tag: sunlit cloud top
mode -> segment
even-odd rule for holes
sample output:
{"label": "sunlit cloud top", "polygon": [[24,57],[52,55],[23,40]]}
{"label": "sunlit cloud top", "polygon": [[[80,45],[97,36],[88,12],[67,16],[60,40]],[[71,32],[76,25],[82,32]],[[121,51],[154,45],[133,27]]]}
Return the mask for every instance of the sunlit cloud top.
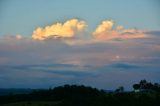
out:
{"label": "sunlit cloud top", "polygon": [[73,37],[77,34],[83,31],[85,30],[83,29],[85,29],[87,25],[86,25],[85,21],[81,21],[77,19],[71,19],[69,20],[64,23],[58,23],[48,26],[47,26],[44,28],[39,27],[34,30],[33,33],[32,37],[33,39],[42,40],[50,38],[68,38]]}
{"label": "sunlit cloud top", "polygon": [[100,25],[98,25],[98,26],[94,32],[93,33],[94,37],[99,40],[106,40],[121,39],[125,39],[138,38],[142,38],[146,37],[143,31],[136,29],[132,28],[130,29],[126,29],[122,26],[115,26],[115,29],[114,26],[114,22],[111,20],[104,20],[106,21],[102,21]]}
{"label": "sunlit cloud top", "polygon": [[72,38],[80,34],[81,33],[88,36],[89,35],[91,39],[102,40],[106,40],[123,39],[139,38],[143,38],[146,37],[144,33],[144,31],[137,29],[134,28],[126,29],[122,26],[115,26],[115,23],[111,20],[106,20],[102,21],[100,25],[99,24],[95,30],[96,31],[85,33],[86,29],[87,25],[88,26],[85,21],[76,19],[70,19],[63,23],[56,23],[49,26],[47,26],[44,28],[39,27],[34,30],[32,36],[33,39],[38,40],[54,39],[61,38]]}

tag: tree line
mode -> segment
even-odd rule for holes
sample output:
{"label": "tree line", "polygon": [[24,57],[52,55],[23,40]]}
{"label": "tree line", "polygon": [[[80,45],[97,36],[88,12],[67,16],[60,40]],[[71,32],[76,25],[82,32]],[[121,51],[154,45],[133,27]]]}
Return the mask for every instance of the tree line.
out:
{"label": "tree line", "polygon": [[[85,86],[81,85],[65,85],[53,88],[54,89],[51,88],[47,90],[34,90],[32,93],[28,94],[21,94],[4,96],[0,96],[0,104],[6,104],[18,102],[20,103],[21,102],[40,101],[48,102],[53,101],[53,102],[57,102],[59,103],[53,106],[130,106],[159,106],[160,102],[160,85],[157,83],[152,84],[151,82],[147,82],[146,80],[142,80],[137,84],[133,84],[134,91],[135,90],[139,90],[139,92],[124,92],[124,88],[122,87],[119,88],[113,92],[108,93],[103,90],[99,90],[95,88]],[[24,106],[28,106],[30,105],[26,105]]]}

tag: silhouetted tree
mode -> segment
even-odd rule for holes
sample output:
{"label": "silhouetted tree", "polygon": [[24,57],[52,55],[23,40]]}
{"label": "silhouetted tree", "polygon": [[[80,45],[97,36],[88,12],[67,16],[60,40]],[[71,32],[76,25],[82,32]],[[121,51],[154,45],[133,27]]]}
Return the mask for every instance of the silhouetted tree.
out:
{"label": "silhouetted tree", "polygon": [[134,84],[133,86],[134,90],[136,90],[140,89],[140,84]]}
{"label": "silhouetted tree", "polygon": [[133,85],[134,90],[138,90],[139,89],[141,91],[160,91],[160,87],[158,83],[153,84],[150,82],[145,81],[147,80],[142,80],[138,83],[140,84],[133,84]]}
{"label": "silhouetted tree", "polygon": [[125,87],[121,86],[119,88],[114,91],[116,92],[124,92],[124,88]]}

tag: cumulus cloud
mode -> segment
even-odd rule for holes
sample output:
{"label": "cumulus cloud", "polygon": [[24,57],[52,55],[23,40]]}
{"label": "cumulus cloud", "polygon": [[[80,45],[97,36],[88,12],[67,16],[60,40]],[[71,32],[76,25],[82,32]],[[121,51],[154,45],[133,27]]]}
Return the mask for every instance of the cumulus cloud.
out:
{"label": "cumulus cloud", "polygon": [[114,24],[113,21],[109,20],[105,20],[107,21],[103,21],[97,28],[94,33],[95,34],[103,33],[107,32],[111,30]]}
{"label": "cumulus cloud", "polygon": [[122,26],[115,26],[114,28],[114,22],[111,20],[104,20],[106,21],[102,21],[100,25],[98,25],[98,26],[94,32],[93,33],[94,38],[98,39],[99,40],[108,40],[119,39],[123,39],[138,38],[144,38],[145,36],[144,32],[140,30],[136,29],[126,29]]}
{"label": "cumulus cloud", "polygon": [[38,27],[37,29],[33,31],[32,38],[38,40],[44,40],[50,38],[69,38],[73,37],[77,34],[84,31],[87,25],[85,21],[80,20],[76,19],[71,19],[63,23],[57,23],[50,26],[46,26],[45,28]]}
{"label": "cumulus cloud", "polygon": [[[72,38],[79,34],[79,33],[84,32],[87,26],[88,26],[85,21],[76,19],[71,19],[63,23],[56,23],[49,26],[47,26],[43,28],[39,27],[37,28],[33,31],[32,38],[36,40],[44,40],[52,38],[52,39],[63,38]],[[119,39],[117,40],[125,39],[142,38],[146,37],[146,35],[144,31],[136,29],[136,28],[125,29],[123,26],[116,26],[114,22],[111,20],[103,20],[100,25],[98,25],[94,32],[92,34],[93,36],[92,37],[99,41],[112,40]],[[17,38],[22,38],[20,37],[19,37]]]}

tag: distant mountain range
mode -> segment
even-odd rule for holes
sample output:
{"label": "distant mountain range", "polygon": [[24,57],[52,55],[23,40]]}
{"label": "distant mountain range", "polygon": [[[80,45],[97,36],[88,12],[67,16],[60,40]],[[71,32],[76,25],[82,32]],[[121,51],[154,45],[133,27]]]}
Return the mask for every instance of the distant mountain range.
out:
{"label": "distant mountain range", "polygon": [[[0,96],[9,95],[22,94],[29,94],[33,92],[31,91],[37,90],[35,91],[40,90],[41,90],[43,89],[38,89],[24,88],[0,88]],[[115,91],[112,90],[102,90],[107,93],[111,93]]]}
{"label": "distant mountain range", "polygon": [[34,89],[31,89],[27,88],[29,89],[25,88],[0,88],[0,96],[4,95],[8,95],[21,94],[27,94],[31,93]]}

